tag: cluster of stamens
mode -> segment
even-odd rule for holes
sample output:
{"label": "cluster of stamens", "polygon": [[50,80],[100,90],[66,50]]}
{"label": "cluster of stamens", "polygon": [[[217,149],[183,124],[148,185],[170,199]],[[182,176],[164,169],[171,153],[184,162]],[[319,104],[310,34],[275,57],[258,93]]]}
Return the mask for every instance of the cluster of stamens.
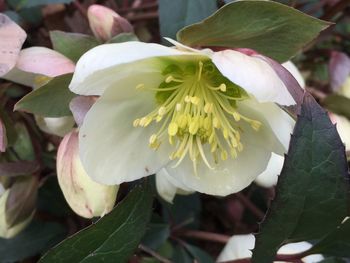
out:
{"label": "cluster of stamens", "polygon": [[[210,151],[215,163],[219,163],[219,159],[225,161],[230,155],[234,160],[243,149],[241,138],[242,128],[239,121],[245,121],[255,130],[259,130],[261,123],[244,116],[237,111],[237,101],[249,98],[244,90],[231,82],[223,76],[210,61],[191,62],[182,67],[172,64],[163,70],[164,80],[157,88],[150,88],[140,84],[136,88],[140,90],[155,90],[158,107],[144,117],[134,120],[133,126],[147,127],[154,124],[159,126],[159,130],[149,138],[149,146],[154,149],[158,149],[165,138],[168,137],[169,142],[175,149],[170,155],[170,160],[178,159],[174,167],[178,166],[188,154],[191,160],[196,174],[198,160],[202,160],[212,170],[213,166],[209,161],[206,154]],[[209,151],[203,148],[209,146]]]}

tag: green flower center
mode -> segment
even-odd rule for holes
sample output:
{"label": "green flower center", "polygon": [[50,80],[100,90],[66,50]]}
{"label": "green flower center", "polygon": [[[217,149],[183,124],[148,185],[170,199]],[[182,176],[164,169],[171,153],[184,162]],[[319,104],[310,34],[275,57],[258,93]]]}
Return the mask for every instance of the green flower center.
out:
{"label": "green flower center", "polygon": [[[180,164],[185,157],[190,156],[196,174],[197,162],[201,159],[209,168],[213,169],[206,155],[203,146],[208,144],[215,164],[222,160],[227,160],[230,155],[234,160],[243,149],[240,137],[242,130],[238,122],[245,121],[255,130],[259,130],[261,123],[246,117],[239,113],[237,107],[237,102],[249,98],[247,92],[224,77],[210,60],[196,62],[189,62],[180,66],[172,63],[163,70],[164,80],[156,89],[156,99],[158,106],[155,110],[143,117],[134,120],[134,127],[145,127],[153,123],[158,126],[158,131],[149,138],[149,146],[156,150],[167,136],[169,143],[175,147],[169,158],[173,160],[178,159],[174,167]],[[147,89],[141,84],[135,87],[140,90]]]}

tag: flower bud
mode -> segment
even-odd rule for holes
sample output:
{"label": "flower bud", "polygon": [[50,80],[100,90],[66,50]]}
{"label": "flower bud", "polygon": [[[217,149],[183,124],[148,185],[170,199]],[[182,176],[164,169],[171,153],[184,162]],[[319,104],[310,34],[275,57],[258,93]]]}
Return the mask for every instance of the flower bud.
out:
{"label": "flower bud", "polygon": [[98,39],[105,42],[109,40],[113,37],[121,33],[133,32],[133,28],[131,24],[124,18],[119,15],[111,9],[100,5],[91,5],[88,9],[88,18],[91,30]]}
{"label": "flower bud", "polygon": [[65,135],[72,130],[75,124],[74,118],[70,116],[60,117],[47,117],[35,116],[35,119],[38,126],[41,130],[47,133],[52,134],[63,137]]}
{"label": "flower bud", "polygon": [[0,184],[0,237],[3,238],[11,238],[13,237],[23,230],[31,221],[34,214],[34,212],[30,215],[24,220],[12,226],[10,226],[6,219],[6,204],[10,191],[10,189],[5,190],[1,183]]}
{"label": "flower bud", "polygon": [[114,205],[119,187],[120,186],[109,186],[100,184],[92,181],[85,171],[80,160],[78,146],[78,131],[72,131],[64,137],[59,147],[57,155],[57,170],[58,182],[66,200],[74,212],[83,217],[90,218],[98,216],[102,216],[111,211]]}

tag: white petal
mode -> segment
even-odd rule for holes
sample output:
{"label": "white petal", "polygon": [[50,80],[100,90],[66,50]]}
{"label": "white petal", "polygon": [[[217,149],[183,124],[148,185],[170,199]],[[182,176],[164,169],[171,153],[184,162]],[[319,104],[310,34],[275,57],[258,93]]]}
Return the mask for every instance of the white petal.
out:
{"label": "white petal", "polygon": [[[266,120],[259,112],[259,107],[255,110],[245,105],[238,105],[238,110],[244,115],[255,120],[261,121],[262,125],[259,131],[255,131],[245,122],[240,122],[240,126],[244,132],[241,133],[241,140],[244,150],[238,154],[237,159],[229,159],[225,161],[219,161],[219,163],[213,170],[208,168],[202,161],[197,163],[198,176],[195,175],[192,162],[187,156],[178,167],[172,168],[172,164],[168,165],[167,169],[170,175],[176,180],[190,188],[199,192],[214,195],[223,196],[240,191],[246,187],[262,173],[266,168],[271,156],[271,152],[275,152],[281,154],[284,152],[284,148],[277,138]],[[206,144],[203,148],[210,163],[214,165],[214,161]]]}
{"label": "white petal", "polygon": [[[251,234],[246,235],[236,235],[231,237],[218,257],[217,262],[224,262],[229,261],[246,258],[251,258],[252,254],[251,250],[255,247],[255,237]],[[293,254],[300,253],[309,249],[312,245],[306,242],[300,242],[296,243],[292,243],[285,245],[278,250],[278,254]],[[302,259],[303,262],[308,263],[319,262],[325,258],[321,255],[311,255],[303,258]],[[273,261],[276,263],[285,263],[280,261]]]}
{"label": "white petal", "polygon": [[176,49],[163,46],[157,44],[153,44],[138,42],[124,42],[126,43],[109,44],[101,45],[90,50],[81,57],[77,64],[70,87],[73,92],[83,95],[100,95],[109,87],[114,86],[118,86],[119,81],[124,78],[132,75],[138,78],[140,74],[157,72],[159,74],[163,67],[163,62],[155,57],[176,56],[186,55],[191,57],[194,56],[199,57],[193,53],[180,51]]}
{"label": "white petal", "polygon": [[281,65],[288,70],[298,82],[301,87],[304,88],[305,88],[305,82],[304,77],[303,77],[298,69],[293,62],[289,61],[286,62]]}
{"label": "white petal", "polygon": [[264,117],[270,127],[284,147],[284,154],[288,149],[290,140],[295,124],[295,120],[291,117],[284,111],[274,103],[258,103],[253,99],[245,100],[239,103],[239,105],[244,105],[250,108],[257,109]]}
{"label": "white petal", "polygon": [[35,119],[37,124],[41,130],[47,133],[52,134],[63,137],[65,135],[72,130],[75,124],[74,118],[70,116],[61,117],[55,118],[47,117],[35,116]]}
{"label": "white petal", "polygon": [[278,178],[279,175],[282,169],[284,162],[284,157],[280,155],[273,153],[272,154],[270,160],[266,169],[266,170],[255,179],[255,183],[263,187],[269,188],[277,184]]}
{"label": "white petal", "polygon": [[149,138],[155,131],[152,124],[146,128],[137,127],[133,127],[133,120],[144,116],[154,109],[154,98],[153,94],[144,93],[144,95],[136,96],[127,100],[119,99],[124,94],[120,94],[113,89],[108,89],[103,95],[92,107],[85,117],[84,122],[80,130],[80,154],[83,165],[88,175],[98,182],[104,184],[120,184],[124,182],[132,181],[151,174],[157,173],[169,160],[169,150],[166,143],[162,144],[160,148],[156,151],[152,150],[148,145]]}
{"label": "white petal", "polygon": [[[295,254],[303,252],[307,250],[313,246],[310,243],[306,242],[299,242],[297,243],[293,243],[287,244],[280,248],[278,251],[279,254]],[[312,255],[302,258],[302,261],[306,263],[311,263],[318,262],[324,259],[324,257],[323,256],[319,254],[314,254],[316,255]],[[279,262],[281,261],[277,261],[275,263]]]}
{"label": "white petal", "polygon": [[211,56],[214,52],[210,49],[209,48],[203,49],[195,49],[185,45],[177,41],[167,37],[164,37],[164,39],[165,39],[172,44],[179,50],[187,51],[197,53],[206,55]]}
{"label": "white petal", "polygon": [[345,117],[331,113],[330,114],[330,118],[332,122],[332,123],[336,124],[336,127],[340,137],[341,137],[342,142],[344,143],[347,151],[349,151],[350,149],[350,121]]}
{"label": "white petal", "polygon": [[253,234],[248,234],[246,235],[236,235],[231,237],[218,257],[216,262],[223,262],[230,261],[238,259],[246,258],[250,258],[252,256],[252,252],[250,251],[254,248],[255,242],[255,238]]}
{"label": "white petal", "polygon": [[212,61],[224,76],[250,93],[260,102],[275,102],[282,105],[292,105],[296,103],[288,91],[288,89],[272,68],[263,60],[257,57],[249,56],[237,51],[231,50],[224,50],[226,51],[215,52],[212,56]]}
{"label": "white petal", "polygon": [[168,173],[167,169],[163,168],[156,175],[156,186],[158,194],[165,200],[170,203],[172,203],[174,198],[176,194],[185,195],[187,195],[193,193],[193,190],[192,190],[178,182],[172,177]]}
{"label": "white petal", "polygon": [[169,175],[165,168],[162,168],[156,175],[156,186],[158,194],[165,200],[170,203],[172,203],[175,197],[177,189],[177,187],[168,180]]}

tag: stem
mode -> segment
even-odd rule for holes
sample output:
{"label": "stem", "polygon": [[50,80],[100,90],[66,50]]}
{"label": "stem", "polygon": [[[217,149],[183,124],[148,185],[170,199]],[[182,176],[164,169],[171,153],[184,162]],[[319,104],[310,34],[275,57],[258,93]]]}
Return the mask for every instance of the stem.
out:
{"label": "stem", "polygon": [[77,0],[75,0],[73,3],[77,10],[86,18],[87,18],[87,11],[85,7]]}
{"label": "stem", "polygon": [[152,256],[156,259],[163,263],[173,263],[170,260],[158,254],[158,253],[151,249],[141,244],[140,244],[138,248],[148,254]]}
{"label": "stem", "polygon": [[226,235],[209,232],[193,230],[185,230],[177,233],[179,233],[179,235],[195,239],[197,239],[209,241],[216,242],[220,243],[225,244],[229,241],[230,238],[231,237]]}
{"label": "stem", "polygon": [[264,217],[264,213],[249,200],[246,196],[241,193],[236,193],[235,195],[242,203],[245,206],[260,220],[262,220]]}
{"label": "stem", "polygon": [[329,20],[339,13],[340,12],[349,6],[350,6],[350,4],[349,0],[342,0],[340,1],[325,12],[325,14],[320,18],[324,20]]}

